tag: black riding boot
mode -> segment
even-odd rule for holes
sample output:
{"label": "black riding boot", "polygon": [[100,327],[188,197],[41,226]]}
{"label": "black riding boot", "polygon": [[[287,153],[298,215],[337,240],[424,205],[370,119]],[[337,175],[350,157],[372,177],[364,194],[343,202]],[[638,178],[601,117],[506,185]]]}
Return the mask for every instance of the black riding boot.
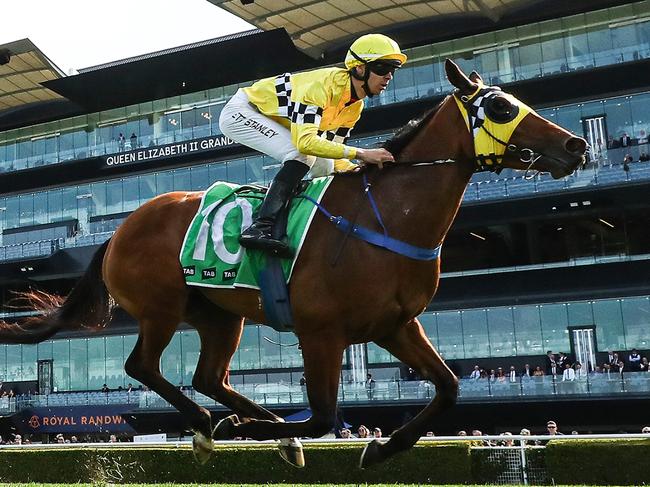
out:
{"label": "black riding boot", "polygon": [[239,239],[240,244],[246,248],[267,251],[283,258],[290,258],[294,255],[287,243],[279,238],[273,238],[272,231],[279,214],[288,204],[296,188],[309,169],[307,165],[298,161],[290,160],[285,162],[282,168],[277,174],[267,192],[254,223],[242,233]]}

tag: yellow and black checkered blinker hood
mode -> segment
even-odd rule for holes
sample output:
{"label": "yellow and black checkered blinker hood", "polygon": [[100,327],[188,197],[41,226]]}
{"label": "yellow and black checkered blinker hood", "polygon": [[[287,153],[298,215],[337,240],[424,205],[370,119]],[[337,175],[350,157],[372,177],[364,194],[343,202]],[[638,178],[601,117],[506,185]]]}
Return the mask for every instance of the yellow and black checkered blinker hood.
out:
{"label": "yellow and black checkered blinker hood", "polygon": [[534,113],[534,110],[510,95],[495,87],[488,87],[481,84],[474,94],[467,96],[459,96],[455,93],[454,98],[470,132],[473,138],[476,161],[479,170],[496,170],[502,162],[503,157],[512,135],[519,124],[529,113]]}

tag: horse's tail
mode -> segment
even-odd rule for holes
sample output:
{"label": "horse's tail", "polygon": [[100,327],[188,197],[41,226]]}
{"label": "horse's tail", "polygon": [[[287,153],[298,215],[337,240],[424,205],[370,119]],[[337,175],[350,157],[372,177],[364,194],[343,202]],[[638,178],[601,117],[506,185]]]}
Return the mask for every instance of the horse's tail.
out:
{"label": "horse's tail", "polygon": [[39,315],[28,317],[17,322],[8,322],[0,319],[0,343],[19,343],[28,344],[39,343],[51,337],[60,330],[82,328],[99,329],[105,327],[110,321],[114,303],[108,292],[102,277],[102,263],[110,240],[107,240],[95,253],[85,273],[66,297],[35,290],[17,293],[14,307],[25,310],[35,310]]}

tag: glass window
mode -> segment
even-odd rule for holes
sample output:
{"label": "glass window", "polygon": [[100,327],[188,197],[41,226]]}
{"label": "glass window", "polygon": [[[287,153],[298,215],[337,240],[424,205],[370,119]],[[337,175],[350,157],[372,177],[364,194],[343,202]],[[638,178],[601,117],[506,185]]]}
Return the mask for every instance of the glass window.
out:
{"label": "glass window", "polygon": [[8,380],[7,377],[7,349],[8,345],[0,345],[0,380],[4,381]]}
{"label": "glass window", "polygon": [[[644,144],[648,142],[648,136],[650,133],[650,93],[645,93],[633,96],[632,96],[630,101],[633,126],[633,132],[630,136],[633,138],[638,140],[639,144]],[[649,154],[648,144],[642,150]]]}
{"label": "glass window", "polygon": [[621,306],[625,336],[625,343],[627,348],[647,349],[650,341],[650,303],[648,297],[640,297],[638,298],[626,298],[621,300]]}
{"label": "glass window", "polygon": [[106,383],[110,389],[117,389],[118,386],[124,386],[124,367],[123,344],[123,337],[118,335],[119,336],[106,336],[106,347],[105,351],[106,357]]}
{"label": "glass window", "polygon": [[52,350],[53,346],[53,341],[45,341],[37,345],[38,355],[38,360],[50,360],[53,358],[53,354]]}
{"label": "glass window", "polygon": [[474,309],[472,310],[466,310],[462,311],[462,323],[465,358],[484,357],[491,357],[486,311],[483,309]]}
{"label": "glass window", "polygon": [[437,313],[437,321],[439,341],[438,346],[438,350],[444,359],[459,359],[465,357],[463,345],[463,336],[461,316],[460,311],[448,311]]}
{"label": "glass window", "polygon": [[32,381],[37,380],[37,366],[38,346],[34,344],[35,345],[22,345],[22,381]]}
{"label": "glass window", "polygon": [[74,339],[70,340],[70,390],[88,390],[88,373],[89,369],[88,365],[87,346],[87,339]]}
{"label": "glass window", "polygon": [[512,308],[514,319],[516,334],[516,343],[517,355],[532,355],[545,353],[543,344],[539,308],[535,305],[529,305],[525,306],[516,306]]}
{"label": "glass window", "polygon": [[244,327],[242,337],[238,351],[239,352],[240,368],[241,370],[252,369],[256,369],[260,368],[260,359],[259,352],[260,348],[259,333],[259,326],[254,326],[250,325]]}
{"label": "glass window", "polygon": [[22,362],[21,345],[7,345],[6,349],[7,369],[7,373],[5,381],[13,382],[14,381],[22,381]]}
{"label": "glass window", "polygon": [[418,319],[423,328],[426,335],[435,347],[438,348],[438,344],[439,340],[438,338],[437,323],[437,313],[427,312],[429,313],[424,313],[418,317]]}
{"label": "glass window", "polygon": [[70,391],[70,361],[69,340],[57,340],[52,343],[53,359],[53,386],[55,391]]}
{"label": "glass window", "polygon": [[633,136],[633,128],[631,108],[629,101],[629,97],[620,97],[604,100],[604,105],[607,117],[607,128],[610,135],[617,139],[626,133],[631,137]]}
{"label": "glass window", "polygon": [[571,303],[567,303],[568,321],[568,326],[590,326],[594,324],[593,312],[592,307],[590,302],[573,302]]}
{"label": "glass window", "polygon": [[562,351],[567,352],[570,348],[568,333],[568,319],[565,304],[545,304],[539,306],[540,317],[542,326],[542,335],[545,351],[551,350],[556,353]]}
{"label": "glass window", "polygon": [[619,300],[613,299],[611,300],[601,300],[593,302],[593,311],[595,319],[598,349],[602,351],[609,350],[616,351],[626,349],[620,303]]}
{"label": "glass window", "polygon": [[374,343],[371,342],[367,344],[367,357],[368,363],[374,364],[379,363],[390,363],[396,361],[391,354],[387,351]]}
{"label": "glass window", "polygon": [[516,355],[514,328],[514,321],[511,307],[504,307],[502,308],[493,308],[487,310],[487,318],[490,342],[491,357]]}
{"label": "glass window", "polygon": [[101,390],[103,384],[107,383],[106,374],[105,338],[106,337],[95,337],[88,339],[88,390]]}
{"label": "glass window", "polygon": [[276,344],[280,342],[279,332],[276,331],[266,326],[262,326],[259,328],[260,336],[260,352],[261,368],[277,368],[281,367],[280,347]]}
{"label": "glass window", "polygon": [[139,195],[139,182],[137,176],[133,176],[122,180],[123,196],[124,200],[123,205],[123,211],[132,211],[138,208],[141,203]]}
{"label": "glass window", "polygon": [[177,331],[173,336],[169,344],[164,350],[161,361],[161,371],[163,376],[170,382],[175,385],[191,385],[189,384],[184,384],[182,380],[181,359],[181,342],[180,335]]}
{"label": "glass window", "polygon": [[301,367],[303,364],[301,351],[296,344],[298,343],[298,339],[296,335],[292,333],[280,333],[280,343],[284,346],[281,348],[282,366],[285,367]]}
{"label": "glass window", "polygon": [[201,345],[200,344],[200,338],[197,332],[193,330],[183,330],[181,334],[183,377],[183,384],[188,385],[192,384],[194,372],[198,363]]}
{"label": "glass window", "polygon": [[123,205],[124,199],[122,191],[122,180],[119,179],[117,180],[106,181],[106,210],[107,214],[111,214],[120,213],[124,211]]}

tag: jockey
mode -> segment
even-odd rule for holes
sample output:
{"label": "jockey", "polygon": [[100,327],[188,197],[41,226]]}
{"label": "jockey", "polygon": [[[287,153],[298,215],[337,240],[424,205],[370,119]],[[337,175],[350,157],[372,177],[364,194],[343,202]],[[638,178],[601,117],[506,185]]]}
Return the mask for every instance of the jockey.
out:
{"label": "jockey", "polygon": [[326,175],[334,171],[344,171],[357,167],[349,161],[355,159],[366,164],[381,164],[393,161],[393,156],[384,148],[372,149],[356,148],[345,144],[351,130],[359,118],[364,106],[363,98],[380,94],[386,89],[396,69],[402,66],[407,59],[395,41],[381,34],[368,34],[359,38],[350,46],[345,59],[345,68],[325,68],[294,74],[286,73],[275,77],[263,79],[246,88],[239,89],[222,110],[219,121],[222,132],[231,139],[265,154],[283,163],[268,190],[255,221],[240,237],[240,244],[247,248],[269,251],[286,258],[292,257],[292,251],[284,240],[272,238],[271,232],[278,215],[288,203],[301,180],[311,168],[312,176]]}

